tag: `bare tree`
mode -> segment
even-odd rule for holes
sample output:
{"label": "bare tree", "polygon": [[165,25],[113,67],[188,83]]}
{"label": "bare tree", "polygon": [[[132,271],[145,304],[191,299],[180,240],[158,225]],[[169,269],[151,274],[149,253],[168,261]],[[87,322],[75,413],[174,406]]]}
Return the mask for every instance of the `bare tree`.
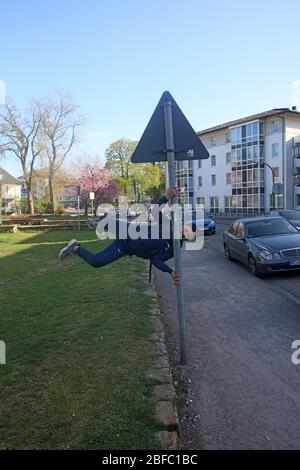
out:
{"label": "bare tree", "polygon": [[8,99],[5,104],[0,107],[0,155],[13,155],[18,158],[21,164],[24,178],[27,189],[28,207],[28,212],[33,215],[34,209],[32,189],[32,179],[36,160],[41,151],[41,147],[38,136],[41,126],[41,113],[39,108],[35,103],[31,102],[28,108],[23,113]]}
{"label": "bare tree", "polygon": [[77,115],[78,105],[74,104],[71,96],[67,95],[60,95],[53,97],[49,96],[40,102],[40,106],[43,111],[40,132],[44,147],[43,153],[47,160],[49,187],[49,193],[50,201],[53,211],[55,210],[54,183],[54,179],[57,172],[62,166],[77,140],[77,133],[78,129],[83,123],[83,118]]}

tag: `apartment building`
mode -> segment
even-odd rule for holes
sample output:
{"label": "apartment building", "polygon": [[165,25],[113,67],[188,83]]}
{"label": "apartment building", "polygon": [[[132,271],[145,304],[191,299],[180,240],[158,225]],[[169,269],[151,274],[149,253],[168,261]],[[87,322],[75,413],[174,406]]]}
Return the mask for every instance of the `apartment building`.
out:
{"label": "apartment building", "polygon": [[21,196],[21,183],[15,178],[2,168],[0,166],[0,216],[3,212],[5,214],[14,211],[15,206],[19,203]]}
{"label": "apartment building", "polygon": [[204,204],[206,210],[213,212],[228,212],[253,214],[271,211],[273,204],[273,182],[282,184],[282,191],[275,195],[275,204],[277,208],[300,209],[300,113],[294,108],[281,108],[264,112],[225,123],[199,132],[199,136],[208,150],[210,155],[209,160],[203,160],[177,163],[177,185],[182,188],[182,198],[180,202],[194,204],[199,203]]}
{"label": "apartment building", "polygon": [[[34,200],[35,199],[44,199],[48,198],[49,194],[48,185],[48,180],[47,176],[43,176],[43,175],[33,171],[32,178],[32,188],[31,188]],[[27,188],[24,176],[17,177],[19,178],[17,179],[21,182],[22,186],[21,189],[22,197],[27,197],[28,191],[27,193]]]}

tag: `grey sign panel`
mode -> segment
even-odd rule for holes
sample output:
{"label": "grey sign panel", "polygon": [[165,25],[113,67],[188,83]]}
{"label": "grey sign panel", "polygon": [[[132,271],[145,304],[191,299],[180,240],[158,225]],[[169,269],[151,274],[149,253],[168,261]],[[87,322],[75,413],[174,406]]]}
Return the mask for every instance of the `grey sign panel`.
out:
{"label": "grey sign panel", "polygon": [[282,183],[275,183],[273,186],[273,193],[277,195],[279,195],[283,194],[284,188]]}
{"label": "grey sign panel", "polygon": [[[165,90],[133,154],[131,159],[133,163],[152,162],[167,161],[167,150],[174,150],[176,161],[182,160],[209,159],[209,153],[175,101],[169,92]],[[163,103],[169,101],[172,106],[173,131],[174,137],[174,149],[166,149],[165,125]]]}

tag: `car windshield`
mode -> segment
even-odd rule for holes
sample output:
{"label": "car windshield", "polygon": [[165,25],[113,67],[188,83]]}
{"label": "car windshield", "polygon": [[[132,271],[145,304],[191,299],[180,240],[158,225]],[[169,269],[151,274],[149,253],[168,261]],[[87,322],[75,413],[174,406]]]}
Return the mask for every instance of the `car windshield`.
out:
{"label": "car windshield", "polygon": [[300,220],[300,211],[281,211],[280,214],[281,215],[291,220]]}
{"label": "car windshield", "polygon": [[248,237],[252,238],[284,234],[298,233],[297,229],[291,224],[287,220],[277,218],[279,219],[273,219],[261,220],[250,222],[246,224],[247,232]]}

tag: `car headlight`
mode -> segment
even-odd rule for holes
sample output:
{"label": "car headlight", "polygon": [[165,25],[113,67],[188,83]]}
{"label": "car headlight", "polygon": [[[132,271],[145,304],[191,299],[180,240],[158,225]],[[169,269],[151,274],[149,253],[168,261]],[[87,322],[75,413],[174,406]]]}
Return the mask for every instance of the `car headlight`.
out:
{"label": "car headlight", "polygon": [[272,260],[273,256],[272,253],[266,250],[261,250],[260,253],[261,257],[264,259],[269,261]]}
{"label": "car headlight", "polygon": [[278,259],[277,260],[281,259],[281,257],[279,253],[276,253],[273,255],[274,259]]}

